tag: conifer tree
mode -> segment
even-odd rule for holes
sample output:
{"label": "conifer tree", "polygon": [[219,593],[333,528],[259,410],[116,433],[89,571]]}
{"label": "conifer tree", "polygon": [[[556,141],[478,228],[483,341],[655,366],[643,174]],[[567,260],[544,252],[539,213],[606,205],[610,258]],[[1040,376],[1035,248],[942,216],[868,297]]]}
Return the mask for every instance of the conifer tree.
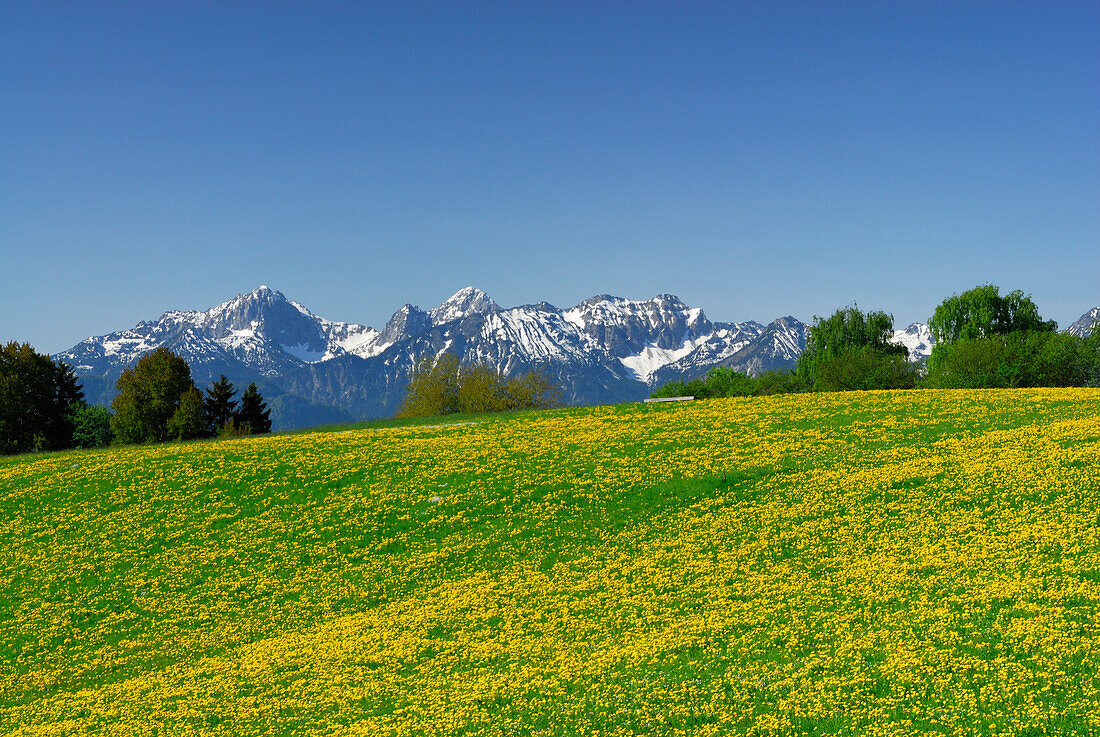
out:
{"label": "conifer tree", "polygon": [[219,432],[230,423],[235,421],[235,412],[238,402],[233,399],[236,391],[231,383],[223,373],[217,381],[212,383],[211,387],[206,390],[206,396],[203,400],[203,407],[206,417],[208,430],[212,434]]}
{"label": "conifer tree", "polygon": [[250,434],[261,434],[270,432],[271,428],[270,412],[258,390],[255,383],[250,383],[241,400],[240,407],[236,414],[236,423],[241,430]]}

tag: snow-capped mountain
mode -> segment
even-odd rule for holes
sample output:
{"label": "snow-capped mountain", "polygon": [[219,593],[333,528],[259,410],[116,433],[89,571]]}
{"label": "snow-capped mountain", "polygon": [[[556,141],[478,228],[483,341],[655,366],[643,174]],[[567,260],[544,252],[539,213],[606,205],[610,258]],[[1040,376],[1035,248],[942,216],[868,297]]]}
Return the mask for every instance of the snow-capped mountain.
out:
{"label": "snow-capped mountain", "polygon": [[895,330],[889,342],[907,347],[909,360],[914,363],[926,359],[931,355],[932,347],[935,341],[927,325],[920,323],[912,323],[907,328],[900,330]]}
{"label": "snow-capped mountain", "polygon": [[474,287],[466,287],[461,290],[437,307],[429,311],[432,322],[438,325],[460,319],[468,314],[485,314],[501,310],[499,305],[484,292]]}
{"label": "snow-capped mountain", "polygon": [[118,376],[147,352],[164,345],[188,360],[196,383],[203,386],[225,373],[238,387],[255,380],[272,403],[277,428],[313,422],[390,415],[401,399],[409,371],[424,357],[452,351],[464,362],[485,362],[508,374],[539,368],[550,371],[571,404],[641,399],[656,385],[674,378],[693,378],[720,364],[751,372],[793,367],[806,342],[807,326],[788,316],[765,326],[755,322],[712,323],[700,308],[690,307],[671,294],[640,301],[600,294],[564,311],[544,302],[505,310],[482,291],[469,286],[429,311],[407,304],[398,309],[382,329],[324,319],[276,291],[264,286],[204,311],[172,311],[130,329],[87,339],[56,357],[74,366],[91,401],[109,402]]}
{"label": "snow-capped mountain", "polygon": [[1088,337],[1094,324],[1100,321],[1100,307],[1095,307],[1084,314],[1067,328],[1064,332],[1080,337]]}
{"label": "snow-capped mountain", "polygon": [[308,309],[264,285],[248,294],[238,296],[206,311],[169,311],[156,322],[143,321],[131,329],[85,340],[58,356],[73,365],[77,372],[89,372],[109,366],[130,366],[146,353],[160,346],[165,346],[196,362],[215,357],[230,357],[250,365],[260,374],[276,376],[288,362],[314,363],[350,353],[363,356],[374,355],[379,332],[358,324],[334,322],[313,315]]}

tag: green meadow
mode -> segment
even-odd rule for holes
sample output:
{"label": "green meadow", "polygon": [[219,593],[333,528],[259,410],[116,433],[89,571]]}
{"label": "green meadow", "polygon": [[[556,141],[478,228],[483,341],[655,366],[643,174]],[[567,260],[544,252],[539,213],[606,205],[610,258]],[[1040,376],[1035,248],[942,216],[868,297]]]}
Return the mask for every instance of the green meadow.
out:
{"label": "green meadow", "polygon": [[0,734],[653,735],[1035,735],[1100,733],[1100,389],[1041,389],[803,394],[656,405],[640,404],[367,424],[282,435],[0,458]]}

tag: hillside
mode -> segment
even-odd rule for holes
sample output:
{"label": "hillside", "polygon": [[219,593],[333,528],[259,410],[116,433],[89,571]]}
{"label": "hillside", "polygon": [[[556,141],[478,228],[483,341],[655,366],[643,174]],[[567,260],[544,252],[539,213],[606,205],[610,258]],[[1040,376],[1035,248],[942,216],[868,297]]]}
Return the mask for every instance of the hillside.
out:
{"label": "hillside", "polygon": [[1099,731],[1100,645],[1100,390],[1079,389],[793,395],[664,405],[630,405],[470,418],[461,423],[375,426],[343,431],[0,459],[0,733],[22,734],[693,734],[1079,734]]}

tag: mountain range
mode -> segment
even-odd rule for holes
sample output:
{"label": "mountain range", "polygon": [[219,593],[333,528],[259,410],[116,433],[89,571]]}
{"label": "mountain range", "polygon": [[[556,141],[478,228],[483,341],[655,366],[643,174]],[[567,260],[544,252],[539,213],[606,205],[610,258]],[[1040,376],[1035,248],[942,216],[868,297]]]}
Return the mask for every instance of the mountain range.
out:
{"label": "mountain range", "polygon": [[[504,309],[480,289],[465,287],[438,306],[426,311],[405,303],[380,330],[360,324],[329,321],[265,285],[204,311],[173,311],[129,329],[87,339],[55,357],[75,367],[89,402],[110,403],[118,376],[147,352],[165,346],[189,362],[196,385],[205,386],[224,373],[240,388],[255,381],[271,406],[275,429],[393,415],[402,397],[409,373],[423,357],[452,351],[464,362],[486,362],[507,375],[544,368],[562,388],[564,401],[572,405],[641,400],[655,387],[672,380],[697,378],[718,365],[755,374],[794,367],[806,343],[808,325],[788,315],[765,325],[755,322],[712,322],[700,308],[687,306],[677,297],[663,293],[643,302],[600,294],[564,310],[544,302]],[[917,323],[895,332],[893,340],[908,347],[912,361],[926,358],[933,342],[927,326]]]}

